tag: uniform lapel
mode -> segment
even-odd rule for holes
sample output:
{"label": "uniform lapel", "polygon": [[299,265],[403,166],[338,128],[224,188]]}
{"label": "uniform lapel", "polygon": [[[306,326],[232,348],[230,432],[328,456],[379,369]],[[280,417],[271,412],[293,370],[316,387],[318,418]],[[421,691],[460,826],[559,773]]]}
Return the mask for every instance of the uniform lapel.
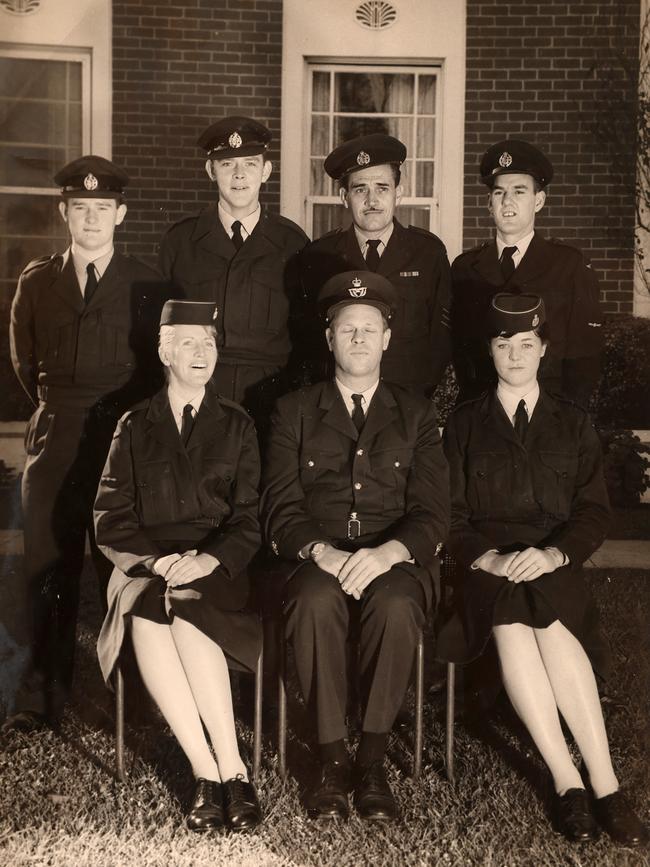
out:
{"label": "uniform lapel", "polygon": [[79,313],[83,312],[85,305],[75,270],[71,252],[68,251],[65,261],[57,277],[54,281],[51,288],[55,294],[68,305],[72,307]]}
{"label": "uniform lapel", "polygon": [[396,220],[394,220],[394,228],[385,250],[380,258],[378,273],[385,276],[400,271],[402,265],[412,260],[412,246],[410,237],[406,229]]}
{"label": "uniform lapel", "polygon": [[380,382],[374,394],[366,415],[366,420],[359,437],[359,444],[368,444],[386,427],[393,424],[397,404],[391,392],[384,383]]}
{"label": "uniform lapel", "polygon": [[472,265],[473,269],[487,282],[496,287],[500,287],[504,285],[503,277],[497,255],[497,248],[496,243],[494,240],[482,246],[478,251]]}
{"label": "uniform lapel", "polygon": [[556,401],[542,389],[531,418],[526,436],[526,443],[528,448],[533,448],[533,443],[540,435],[546,443],[550,443],[556,429],[561,429],[561,424],[559,418],[559,414],[560,410]]}
{"label": "uniform lapel", "polygon": [[164,386],[151,400],[146,416],[149,426],[146,433],[175,452],[183,452],[183,447],[177,426],[174,420],[167,394],[167,386]]}
{"label": "uniform lapel", "polygon": [[367,270],[366,261],[362,254],[354,228],[351,224],[347,231],[343,237],[345,244],[345,257],[350,266],[350,270]]}
{"label": "uniform lapel", "polygon": [[500,437],[510,441],[518,447],[523,448],[523,445],[513,426],[508,418],[504,409],[497,396],[496,388],[484,397],[481,413],[484,421],[488,426],[486,433],[485,442],[486,448],[489,448],[490,435],[489,430],[493,427]]}
{"label": "uniform lapel", "polygon": [[514,285],[520,285],[525,286],[526,283],[548,269],[549,257],[549,246],[546,240],[535,233],[519,265],[515,270],[510,282]]}
{"label": "uniform lapel", "polygon": [[281,245],[274,242],[271,225],[268,221],[266,213],[263,208],[259,220],[252,232],[236,255],[238,261],[282,254],[279,250]]}
{"label": "uniform lapel", "polygon": [[208,254],[229,261],[235,255],[235,249],[218,216],[218,206],[214,204],[203,210],[197,220],[192,233],[192,241],[196,243],[199,248]]}
{"label": "uniform lapel", "polygon": [[322,423],[327,425],[353,440],[357,439],[357,430],[346,407],[343,399],[335,383],[333,382],[328,382],[323,384],[323,388],[318,405],[323,414],[321,420]]}
{"label": "uniform lapel", "polygon": [[206,387],[205,394],[195,421],[187,447],[190,452],[208,442],[213,442],[218,433],[218,428],[222,427],[225,414],[216,394],[208,383]]}

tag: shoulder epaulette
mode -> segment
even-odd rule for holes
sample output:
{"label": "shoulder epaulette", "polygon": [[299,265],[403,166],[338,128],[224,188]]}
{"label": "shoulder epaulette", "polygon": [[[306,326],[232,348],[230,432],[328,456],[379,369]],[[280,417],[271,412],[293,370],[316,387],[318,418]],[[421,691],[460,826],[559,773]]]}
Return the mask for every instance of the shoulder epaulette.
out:
{"label": "shoulder epaulette", "polygon": [[492,242],[488,240],[480,244],[463,251],[455,257],[454,261],[473,255],[489,246]]}
{"label": "shoulder epaulette", "polygon": [[471,398],[466,399],[452,408],[451,413],[454,413],[459,410],[466,406],[473,404],[479,401],[483,401],[489,393],[487,389],[480,394]]}
{"label": "shoulder epaulette", "polygon": [[341,234],[345,231],[340,227],[339,227],[325,233],[318,238],[314,239],[313,243],[316,243],[324,239],[336,236]]}
{"label": "shoulder epaulette", "polygon": [[165,229],[164,234],[167,234],[175,229],[180,226],[188,222],[197,220],[202,212],[196,212],[184,216],[170,225]]}
{"label": "shoulder epaulette", "polygon": [[290,219],[279,214],[275,214],[274,217],[277,222],[283,226],[291,229],[298,235],[303,238],[307,238],[308,239],[303,229],[296,223]]}
{"label": "shoulder epaulette", "polygon": [[428,238],[428,239],[432,239],[439,243],[440,245],[444,246],[442,240],[436,235],[428,230],[418,226],[413,225],[409,225],[408,230]]}
{"label": "shoulder epaulette", "polygon": [[249,421],[253,422],[252,418],[245,408],[240,404],[218,393],[218,398],[219,402],[222,406],[227,407],[234,410],[238,412],[248,419]]}
{"label": "shoulder epaulette", "polygon": [[61,257],[61,254],[57,253],[46,256],[40,257],[29,262],[23,270],[21,276],[23,276],[43,266],[52,262]]}

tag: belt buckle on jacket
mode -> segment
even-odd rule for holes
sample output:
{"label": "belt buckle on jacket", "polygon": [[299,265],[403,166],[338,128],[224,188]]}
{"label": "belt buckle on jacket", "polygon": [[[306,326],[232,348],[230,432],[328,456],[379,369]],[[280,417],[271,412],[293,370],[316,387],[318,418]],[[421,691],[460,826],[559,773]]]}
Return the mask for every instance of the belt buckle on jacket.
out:
{"label": "belt buckle on jacket", "polygon": [[347,524],[347,537],[349,540],[353,540],[357,538],[361,535],[361,525],[360,521],[357,517],[357,512],[351,512]]}

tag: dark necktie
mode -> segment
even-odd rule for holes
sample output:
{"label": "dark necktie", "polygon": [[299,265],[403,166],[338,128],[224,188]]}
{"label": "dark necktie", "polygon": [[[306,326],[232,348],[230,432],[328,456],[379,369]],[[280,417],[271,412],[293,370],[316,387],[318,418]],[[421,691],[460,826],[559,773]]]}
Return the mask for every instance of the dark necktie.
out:
{"label": "dark necktie", "polygon": [[525,401],[522,399],[519,403],[515,414],[514,429],[522,443],[524,442],[528,426],[528,414],[527,414]]}
{"label": "dark necktie", "polygon": [[360,434],[365,422],[365,414],[362,407],[363,396],[360,394],[352,394],[351,397],[354,404],[354,408],[351,416],[357,430]]}
{"label": "dark necktie", "polygon": [[87,279],[84,291],[84,299],[86,304],[88,304],[93,296],[98,286],[98,282],[95,267],[93,263],[89,263],[86,268],[87,275]]}
{"label": "dark necktie", "polygon": [[240,250],[244,242],[241,231],[242,226],[241,222],[236,220],[232,223],[231,228],[233,233],[232,236],[232,240],[238,252]]}
{"label": "dark necktie", "polygon": [[195,420],[193,414],[193,408],[191,404],[184,405],[183,412],[181,430],[181,438],[184,446],[187,446],[189,440],[194,426]]}
{"label": "dark necktie", "polygon": [[501,257],[500,265],[503,278],[505,283],[509,280],[515,271],[515,265],[513,259],[514,254],[517,252],[517,246],[504,247]]}
{"label": "dark necktie", "polygon": [[380,259],[378,247],[381,242],[379,239],[372,239],[367,241],[367,246],[366,259],[367,269],[374,272],[378,270]]}

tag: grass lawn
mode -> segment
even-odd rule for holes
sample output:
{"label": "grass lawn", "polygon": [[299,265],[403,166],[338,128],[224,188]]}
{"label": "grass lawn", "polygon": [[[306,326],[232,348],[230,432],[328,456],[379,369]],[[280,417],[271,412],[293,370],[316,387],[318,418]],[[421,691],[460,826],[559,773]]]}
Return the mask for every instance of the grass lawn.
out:
{"label": "grass lawn", "polygon": [[[74,700],[59,734],[11,735],[0,747],[0,863],[6,865],[49,865],[77,867],[88,865],[197,865],[350,865],[558,865],[650,865],[649,854],[613,846],[605,836],[595,844],[570,845],[550,829],[548,818],[551,791],[548,778],[531,745],[506,708],[471,730],[457,723],[457,782],[454,789],[445,781],[443,769],[443,719],[441,703],[431,700],[425,710],[425,769],[417,784],[408,777],[410,749],[396,738],[391,745],[391,778],[399,799],[403,821],[389,826],[367,825],[354,817],[346,824],[317,825],[307,819],[299,799],[312,765],[305,741],[306,721],[297,702],[290,703],[289,780],[284,784],[275,773],[275,759],[269,730],[259,788],[266,819],[259,833],[248,836],[199,836],[186,831],[182,823],[183,807],[193,785],[184,758],[160,722],[129,733],[128,743],[136,751],[128,783],[120,785],[113,775],[112,698],[104,691],[95,660],[92,637],[98,630],[98,614],[89,580],[81,613],[81,643]],[[650,621],[650,577],[640,572],[591,570],[588,576],[603,613],[604,622],[614,648],[615,670],[604,704],[616,768],[641,814],[650,823],[650,728],[648,710],[650,659],[648,628]],[[241,739],[250,752],[250,730],[242,726]]]}

